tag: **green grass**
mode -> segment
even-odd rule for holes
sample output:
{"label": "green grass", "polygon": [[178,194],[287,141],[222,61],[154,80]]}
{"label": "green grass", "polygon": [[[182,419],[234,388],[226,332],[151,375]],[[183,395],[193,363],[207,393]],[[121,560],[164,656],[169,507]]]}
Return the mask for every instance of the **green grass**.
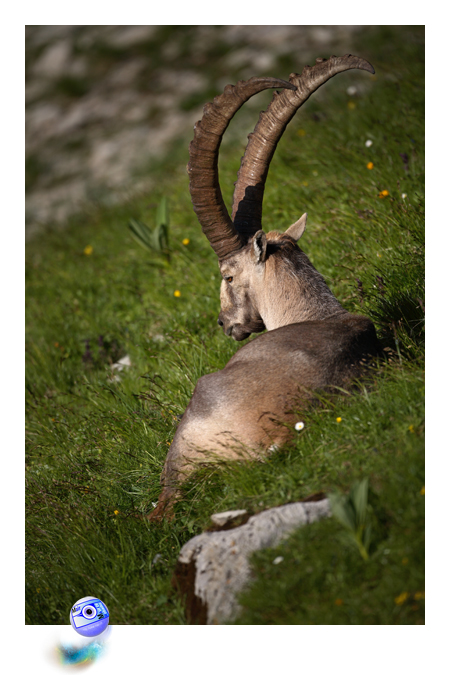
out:
{"label": "green grass", "polygon": [[[301,245],[346,308],[372,317],[388,357],[355,392],[325,398],[301,418],[306,424],[294,443],[263,462],[202,469],[187,483],[173,523],[150,524],[140,517],[150,511],[159,494],[159,475],[176,428],[176,416],[184,411],[199,376],[222,368],[240,346],[224,336],[217,326],[219,277],[217,262],[192,212],[185,169],[187,147],[153,169],[160,178],[158,190],[113,207],[90,207],[63,230],[50,228],[27,246],[26,423],[26,482],[27,520],[26,623],[31,624],[66,624],[72,602],[88,594],[100,596],[108,605],[114,624],[185,623],[182,604],[170,583],[180,546],[209,525],[209,514],[230,508],[246,508],[252,512],[304,498],[313,492],[347,492],[354,482],[367,477],[374,533],[368,561],[364,561],[343,527],[333,518],[301,530],[276,550],[254,555],[254,582],[243,598],[242,623],[424,623],[424,558],[424,263],[423,47],[421,29],[380,27],[359,52],[374,63],[377,77],[352,72],[335,78],[297,114],[280,143],[270,169],[264,204],[264,229],[284,229],[306,210],[310,217]],[[134,242],[126,226],[131,217],[155,226],[157,205],[164,194],[170,201],[170,266]],[[220,160],[221,181],[229,204],[239,160],[237,149],[226,144]],[[111,379],[111,362],[129,353],[132,365],[117,382]],[[357,80],[365,94],[350,99],[345,89]]]}

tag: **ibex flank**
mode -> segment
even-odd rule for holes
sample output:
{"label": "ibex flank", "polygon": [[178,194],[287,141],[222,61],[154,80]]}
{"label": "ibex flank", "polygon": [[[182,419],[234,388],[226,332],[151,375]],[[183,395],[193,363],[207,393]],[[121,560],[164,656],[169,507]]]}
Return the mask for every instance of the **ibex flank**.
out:
{"label": "ibex flank", "polygon": [[[288,440],[298,419],[292,411],[301,409],[314,390],[332,386],[343,387],[361,373],[364,362],[379,351],[375,328],[368,318],[350,314],[340,304],[297,243],[305,231],[306,213],[283,233],[261,230],[263,192],[271,158],[286,126],[299,108],[319,86],[338,73],[351,69],[361,69],[373,74],[374,68],[362,58],[346,55],[317,60],[313,67],[306,66],[301,75],[291,74],[289,82],[273,78],[253,78],[226,87],[223,93],[205,106],[202,119],[195,126],[188,167],[192,203],[203,231],[217,255],[222,279],[220,293],[221,310],[217,321],[227,335],[240,342],[255,332],[268,331],[241,348],[222,370],[200,378],[170,446],[161,478],[163,488],[158,504],[149,519],[158,519],[171,513],[181,482],[202,462],[215,459],[257,459]],[[251,96],[267,88],[283,89],[276,93],[249,138],[235,185],[231,218],[223,201],[218,180],[218,152],[222,137],[233,115]]]}

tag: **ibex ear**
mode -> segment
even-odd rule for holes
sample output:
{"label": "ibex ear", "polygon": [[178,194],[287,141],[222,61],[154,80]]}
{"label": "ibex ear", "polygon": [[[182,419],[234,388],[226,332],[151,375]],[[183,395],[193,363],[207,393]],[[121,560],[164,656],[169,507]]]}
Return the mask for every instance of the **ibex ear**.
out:
{"label": "ibex ear", "polygon": [[261,262],[265,262],[266,258],[267,243],[266,236],[263,230],[258,230],[255,234],[252,240],[252,249],[257,263]]}
{"label": "ibex ear", "polygon": [[304,213],[298,221],[293,224],[286,230],[285,234],[293,238],[296,242],[300,239],[304,232],[306,227],[307,217],[307,213]]}

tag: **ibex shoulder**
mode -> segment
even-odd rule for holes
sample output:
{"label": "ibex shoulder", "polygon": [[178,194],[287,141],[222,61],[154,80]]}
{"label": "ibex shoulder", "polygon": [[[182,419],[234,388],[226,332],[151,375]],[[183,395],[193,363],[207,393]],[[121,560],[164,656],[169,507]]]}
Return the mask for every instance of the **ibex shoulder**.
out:
{"label": "ibex shoulder", "polygon": [[292,356],[299,351],[312,358],[339,353],[343,355],[353,353],[354,349],[375,355],[380,349],[373,324],[367,317],[349,314],[343,316],[317,321],[308,321],[287,325],[260,335],[249,342],[234,355],[228,365],[253,359],[278,358],[283,354],[288,354]]}

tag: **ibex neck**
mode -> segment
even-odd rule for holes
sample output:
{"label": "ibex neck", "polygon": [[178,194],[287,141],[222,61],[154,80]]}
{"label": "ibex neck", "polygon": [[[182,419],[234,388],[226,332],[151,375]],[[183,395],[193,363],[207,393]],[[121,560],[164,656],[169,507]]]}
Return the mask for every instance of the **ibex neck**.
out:
{"label": "ibex neck", "polygon": [[260,314],[268,331],[290,324],[315,320],[324,320],[333,316],[347,313],[328,287],[320,274],[308,260],[308,265],[302,271],[301,276],[287,274],[280,285],[280,277],[272,285],[268,277],[276,279],[276,275],[266,275],[266,280],[263,301],[260,305]]}
{"label": "ibex neck", "polygon": [[317,311],[312,311],[310,307],[302,307],[300,303],[297,307],[293,307],[288,310],[279,309],[268,313],[267,315],[262,317],[267,330],[273,330],[277,328],[295,323],[300,323],[306,321],[315,321],[328,319],[334,316],[346,314],[348,312],[336,301],[336,305],[319,308],[321,309]]}

